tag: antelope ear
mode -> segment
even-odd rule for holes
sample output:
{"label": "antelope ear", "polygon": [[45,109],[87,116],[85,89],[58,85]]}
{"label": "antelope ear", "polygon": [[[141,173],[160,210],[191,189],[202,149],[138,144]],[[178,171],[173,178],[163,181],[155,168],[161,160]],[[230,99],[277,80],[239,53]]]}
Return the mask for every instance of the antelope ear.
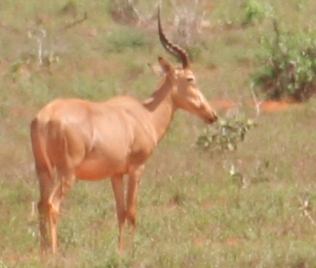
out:
{"label": "antelope ear", "polygon": [[174,72],[174,68],[173,67],[168,61],[161,57],[159,57],[158,60],[160,65],[163,72],[166,73]]}
{"label": "antelope ear", "polygon": [[150,68],[155,75],[159,77],[163,76],[164,72],[161,67],[161,66],[157,64],[157,66],[155,63],[155,65],[148,63],[149,68]]}

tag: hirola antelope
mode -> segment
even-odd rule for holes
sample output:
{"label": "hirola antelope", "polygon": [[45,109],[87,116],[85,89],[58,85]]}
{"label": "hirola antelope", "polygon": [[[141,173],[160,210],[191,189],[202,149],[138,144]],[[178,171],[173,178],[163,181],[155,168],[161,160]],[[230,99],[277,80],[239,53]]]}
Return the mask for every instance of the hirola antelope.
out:
{"label": "hirola antelope", "polygon": [[[172,120],[175,111],[180,108],[198,116],[208,123],[212,123],[217,120],[217,115],[198,87],[186,52],[178,46],[169,41],[162,30],[160,16],[160,11],[158,11],[158,30],[160,42],[167,51],[182,62],[182,68],[176,68],[165,58],[159,57],[158,61],[164,74],[158,87],[148,99],[141,101],[129,96],[117,96],[102,102],[96,102],[80,99],[58,99],[49,103],[37,113],[31,124],[31,139],[40,190],[40,199],[38,204],[42,254],[47,252],[50,244],[52,253],[57,253],[57,224],[62,201],[77,179],[88,181],[94,181],[110,178],[115,198],[119,232],[119,250],[124,248],[123,230],[126,221],[131,227],[132,237],[135,230],[137,206],[138,185],[146,163],[156,147],[165,134]],[[124,175],[128,176],[127,190],[125,195],[123,180]]]}

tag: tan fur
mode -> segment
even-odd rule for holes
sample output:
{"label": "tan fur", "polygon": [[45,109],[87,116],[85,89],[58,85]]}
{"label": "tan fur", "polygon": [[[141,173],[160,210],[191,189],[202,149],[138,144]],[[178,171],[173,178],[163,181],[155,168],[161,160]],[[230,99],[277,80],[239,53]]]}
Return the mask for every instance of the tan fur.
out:
{"label": "tan fur", "polygon": [[[91,181],[111,178],[112,185],[116,202],[116,208],[119,227],[119,248],[123,250],[123,229],[126,221],[131,225],[133,234],[135,229],[138,185],[146,162],[159,142],[165,134],[171,122],[174,112],[179,108],[186,110],[200,117],[208,123],[216,122],[217,116],[197,86],[191,68],[177,69],[164,59],[159,57],[159,62],[165,74],[159,87],[148,100],[141,102],[129,96],[118,96],[104,102],[94,102],[78,99],[59,99],[51,102],[38,112],[31,125],[31,137],[36,167],[40,188],[40,200],[38,204],[40,223],[41,243],[42,253],[46,253],[51,237],[51,249],[54,254],[57,250],[57,223],[61,202],[73,185],[76,179]],[[123,175],[128,175],[127,195],[124,195]],[[49,224],[50,236],[47,232],[47,224]]]}

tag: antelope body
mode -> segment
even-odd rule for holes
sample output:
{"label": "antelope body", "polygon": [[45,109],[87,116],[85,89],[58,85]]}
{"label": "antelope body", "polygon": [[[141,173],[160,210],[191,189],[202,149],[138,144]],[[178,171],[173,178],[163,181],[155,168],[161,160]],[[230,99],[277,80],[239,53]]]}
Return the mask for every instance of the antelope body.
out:
{"label": "antelope body", "polygon": [[[130,224],[133,235],[136,224],[136,209],[138,184],[146,162],[159,142],[165,134],[171,122],[174,113],[178,108],[186,110],[200,117],[208,123],[216,122],[217,116],[197,86],[194,75],[190,68],[189,60],[185,51],[170,42],[163,33],[160,22],[160,11],[158,17],[158,25],[160,41],[166,50],[182,61],[182,68],[175,68],[164,58],[159,57],[159,63],[164,73],[162,80],[158,88],[151,97],[143,102],[128,96],[118,96],[104,102],[95,102],[79,99],[60,99],[53,101],[40,110],[31,123],[31,139],[40,189],[40,200],[38,204],[42,254],[47,252],[49,241],[49,235],[51,240],[51,249],[54,254],[57,250],[57,223],[61,202],[74,183],[76,179],[91,181],[111,178],[112,185],[116,202],[116,208],[119,227],[119,249],[124,249],[123,236],[124,226],[126,221]],[[128,175],[127,191],[125,196],[123,180],[123,175]],[[50,236],[46,231],[49,224]]]}

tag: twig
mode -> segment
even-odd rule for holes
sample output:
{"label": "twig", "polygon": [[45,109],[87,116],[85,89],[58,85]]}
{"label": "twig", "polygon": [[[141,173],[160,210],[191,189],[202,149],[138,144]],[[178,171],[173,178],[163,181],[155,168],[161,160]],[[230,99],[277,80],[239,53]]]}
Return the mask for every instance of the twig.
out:
{"label": "twig", "polygon": [[63,27],[61,28],[64,30],[66,30],[75,26],[83,22],[88,18],[87,13],[86,11],[84,14],[84,17],[80,19],[74,21],[70,23]]}
{"label": "twig", "polygon": [[305,216],[309,219],[312,224],[312,225],[316,226],[316,222],[315,221],[310,214],[308,210],[309,206],[309,200],[306,199],[304,200],[299,197],[298,198],[301,204],[300,210],[303,210]]}
{"label": "twig", "polygon": [[0,22],[0,27],[12,32],[16,34],[22,33],[20,32],[22,31],[18,29],[11,26],[9,26],[2,22]]}
{"label": "twig", "polygon": [[258,101],[255,93],[253,89],[253,86],[251,86],[251,89],[253,100],[255,104],[257,118],[259,117],[260,113],[260,109],[263,102],[264,101]]}
{"label": "twig", "polygon": [[[45,39],[47,35],[46,30],[42,27],[40,27],[36,33],[36,30],[32,31],[28,31],[28,34],[29,38],[34,39],[35,39],[38,45],[38,62],[39,66],[41,66],[43,62],[43,40]],[[40,35],[36,35],[39,33],[40,33]]]}
{"label": "twig", "polygon": [[[273,19],[273,28],[275,32],[275,49],[279,49],[277,50],[281,51],[280,46],[280,32],[278,23],[276,19]],[[276,52],[275,50],[274,52]]]}

